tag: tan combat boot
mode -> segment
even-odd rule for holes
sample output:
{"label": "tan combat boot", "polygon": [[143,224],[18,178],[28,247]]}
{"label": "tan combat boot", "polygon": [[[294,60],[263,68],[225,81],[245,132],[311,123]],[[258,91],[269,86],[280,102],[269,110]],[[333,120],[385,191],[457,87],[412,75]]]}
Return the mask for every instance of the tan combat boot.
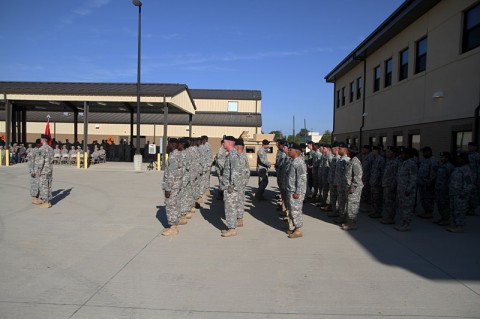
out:
{"label": "tan combat boot", "polygon": [[243,222],[243,218],[238,218],[236,222],[236,227],[242,227],[244,226]]}
{"label": "tan combat boot", "polygon": [[188,219],[191,219],[193,215],[194,214],[190,211],[184,216]]}
{"label": "tan combat boot", "polygon": [[178,225],[186,225],[188,221],[187,222],[187,217],[183,215],[184,216],[180,216],[179,220]]}
{"label": "tan combat boot", "polygon": [[346,231],[355,230],[358,228],[356,222],[350,221],[349,222],[342,224],[341,229]]}
{"label": "tan combat boot", "polygon": [[44,201],[46,202],[43,202],[37,207],[42,208],[48,208],[52,207],[51,203],[48,201]]}
{"label": "tan combat boot", "polygon": [[192,214],[196,213],[196,209],[197,208],[193,207],[192,208],[190,211]]}
{"label": "tan combat boot", "polygon": [[221,236],[224,237],[232,237],[237,235],[237,233],[235,229],[234,228],[230,228],[230,229],[223,231],[222,230]]}
{"label": "tan combat boot", "polygon": [[303,233],[301,229],[302,228],[294,228],[296,229],[292,231],[288,236],[288,237],[292,239],[297,238],[303,237]]}
{"label": "tan combat boot", "polygon": [[161,234],[164,236],[173,236],[178,234],[179,232],[177,225],[173,225],[169,228],[165,228],[162,232]]}
{"label": "tan combat boot", "polygon": [[38,197],[32,197],[32,204],[39,205],[43,203]]}

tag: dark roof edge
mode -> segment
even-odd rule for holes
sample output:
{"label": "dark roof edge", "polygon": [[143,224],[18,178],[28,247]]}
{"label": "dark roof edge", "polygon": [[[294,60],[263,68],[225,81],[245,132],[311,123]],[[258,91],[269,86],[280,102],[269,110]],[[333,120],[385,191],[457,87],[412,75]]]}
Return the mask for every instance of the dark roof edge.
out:
{"label": "dark roof edge", "polygon": [[[207,99],[211,98],[211,95],[217,95],[216,99],[225,99],[236,98],[236,94],[242,94],[242,98],[244,99],[257,100],[261,100],[262,95],[260,90],[251,90],[229,89],[190,89],[196,99]],[[232,97],[223,97],[224,96],[228,96],[230,92]],[[206,95],[210,95],[207,97],[202,97]],[[245,96],[247,95],[251,95],[247,98]],[[221,98],[220,95],[223,95]]]}
{"label": "dark roof edge", "polygon": [[[363,41],[331,71],[323,78],[328,82],[333,83],[335,80],[335,75],[353,63],[357,64],[368,56],[367,50],[372,47],[385,40],[380,38],[387,32],[391,30],[404,19],[411,15],[415,17],[414,22],[442,0],[407,0],[401,5]],[[389,39],[401,32],[404,29],[400,30],[393,30],[394,34]],[[420,7],[421,10],[417,9]]]}

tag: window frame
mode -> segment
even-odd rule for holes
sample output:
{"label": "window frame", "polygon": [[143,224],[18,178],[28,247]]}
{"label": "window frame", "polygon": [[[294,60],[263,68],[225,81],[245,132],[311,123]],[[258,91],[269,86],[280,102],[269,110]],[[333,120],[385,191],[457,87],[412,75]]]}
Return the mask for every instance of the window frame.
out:
{"label": "window frame", "polygon": [[[402,81],[408,78],[409,56],[409,49],[408,47],[399,52],[399,75],[398,77],[399,81]],[[406,54],[406,63],[404,63],[404,59],[403,58],[405,52]],[[405,75],[404,73],[405,71]]]}
{"label": "window frame", "polygon": [[[463,12],[462,34],[461,54],[465,53],[477,48],[480,46],[480,40],[476,45],[472,46],[467,46],[468,42],[469,35],[476,31],[478,34],[480,31],[480,22],[475,25],[472,27],[467,29],[468,19],[468,13],[473,11],[474,10],[480,10],[480,3],[478,3],[467,9]],[[477,37],[472,37],[475,38]]]}
{"label": "window frame", "polygon": [[354,100],[355,90],[355,81],[351,81],[350,84],[349,101],[351,104]]}
{"label": "window frame", "polygon": [[346,87],[344,87],[346,86],[342,87],[341,92],[341,102],[342,104],[340,105],[344,106],[345,104],[346,97],[345,90],[346,92]]}
{"label": "window frame", "polygon": [[385,60],[384,64],[385,68],[384,82],[384,86],[385,88],[390,86],[392,85],[393,73],[393,61],[391,57],[389,59]]}
{"label": "window frame", "polygon": [[[227,112],[233,112],[231,113],[238,112],[238,101],[228,101],[227,106]],[[236,107],[235,110],[232,110],[231,107],[233,104],[234,102]]]}
{"label": "window frame", "polygon": [[[415,47],[415,74],[417,74],[426,71],[427,65],[428,42],[428,38],[429,37],[425,36],[417,41],[416,40]],[[425,52],[422,54],[419,53],[420,44],[422,41],[426,41],[425,48]],[[424,62],[422,62],[422,59],[424,59]]]}
{"label": "window frame", "polygon": [[376,92],[380,90],[380,84],[381,76],[380,65],[377,65],[373,70],[374,79],[373,84],[373,92]]}
{"label": "window frame", "polygon": [[358,77],[356,80],[356,98],[357,100],[361,98],[363,93],[362,90],[363,80],[362,82],[362,77]]}

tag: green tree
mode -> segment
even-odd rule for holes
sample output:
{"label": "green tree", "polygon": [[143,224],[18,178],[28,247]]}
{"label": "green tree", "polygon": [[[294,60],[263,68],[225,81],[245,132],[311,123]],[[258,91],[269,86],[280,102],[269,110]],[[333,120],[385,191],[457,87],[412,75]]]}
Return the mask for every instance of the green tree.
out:
{"label": "green tree", "polygon": [[284,139],[283,133],[280,131],[278,130],[274,130],[276,131],[272,131],[268,134],[275,134],[275,140]]}
{"label": "green tree", "polygon": [[320,142],[325,143],[331,144],[332,137],[331,133],[328,129],[326,130],[325,130],[324,134],[323,134],[321,139]]}
{"label": "green tree", "polygon": [[298,134],[294,136],[292,135],[288,135],[287,140],[289,142],[293,142],[299,144],[300,142],[300,138],[299,140]]}

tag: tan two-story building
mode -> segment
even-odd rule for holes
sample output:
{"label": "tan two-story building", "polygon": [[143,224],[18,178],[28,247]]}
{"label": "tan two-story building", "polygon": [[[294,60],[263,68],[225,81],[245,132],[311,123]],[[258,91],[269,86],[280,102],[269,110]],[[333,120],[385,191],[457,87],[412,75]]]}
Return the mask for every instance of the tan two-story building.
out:
{"label": "tan two-story building", "polygon": [[357,145],[376,144],[415,147],[431,146],[435,153],[465,148],[469,141],[479,141],[480,69],[480,0],[407,0],[325,77],[326,81],[334,84],[334,139]]}

